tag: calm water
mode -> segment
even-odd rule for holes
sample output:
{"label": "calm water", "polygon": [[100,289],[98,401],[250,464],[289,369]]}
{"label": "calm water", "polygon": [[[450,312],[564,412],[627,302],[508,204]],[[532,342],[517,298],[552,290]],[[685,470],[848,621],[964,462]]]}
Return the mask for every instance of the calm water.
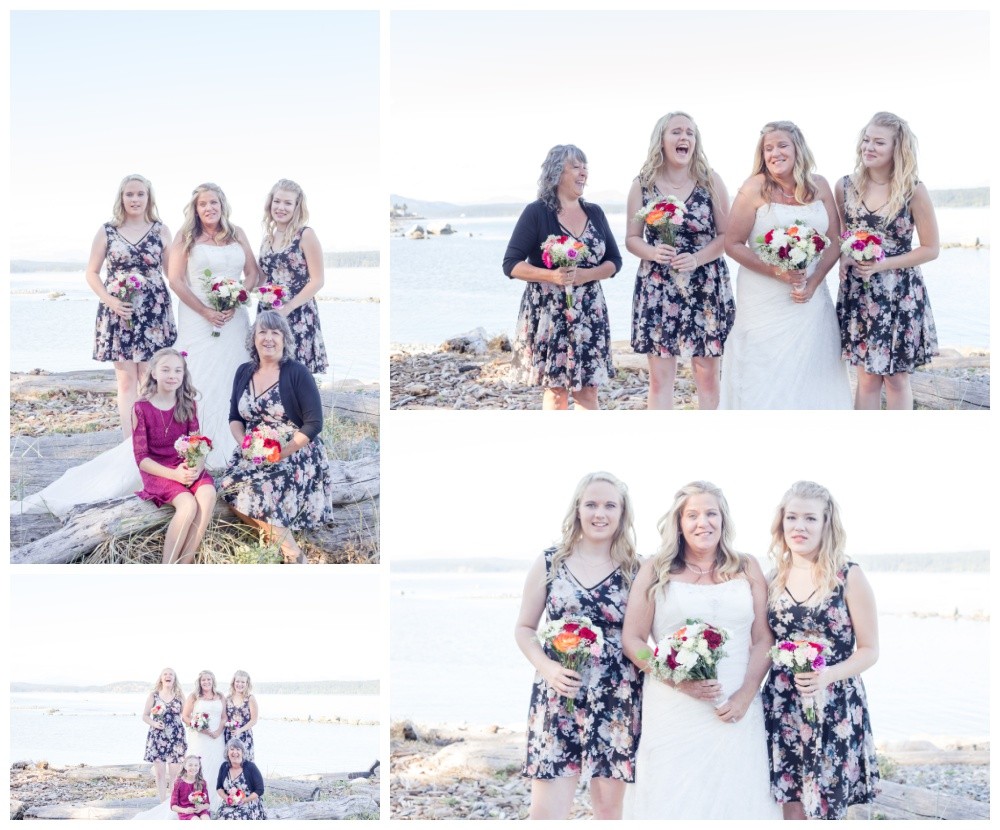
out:
{"label": "calm water", "polygon": [[[142,762],[148,726],[140,720],[145,696],[132,694],[14,693],[10,694],[10,760],[46,760],[54,764],[121,764]],[[379,727],[310,723],[308,719],[339,717],[378,721],[380,708],[378,695],[266,695],[259,698],[261,718],[253,730],[257,762],[265,775],[290,776],[314,773],[365,770],[379,757]]]}
{"label": "calm water", "polygon": [[[110,368],[110,364],[99,363],[91,359],[97,301],[81,273],[34,273],[10,275],[11,305],[11,371],[26,371],[36,368],[58,371]],[[379,296],[379,268],[349,268],[330,270],[324,289],[318,294],[320,319],[334,382],[350,378],[366,381],[378,381],[379,331],[380,304],[366,299]],[[66,295],[56,300],[47,299],[48,291],[61,291]]]}
{"label": "calm water", "polygon": [[[524,574],[392,575],[391,624],[391,716],[431,724],[439,723],[505,726],[524,729],[533,670],[517,648],[512,637]],[[960,737],[983,739],[989,735],[989,664],[989,622],[914,616],[912,612],[969,615],[990,609],[989,580],[982,574],[924,574],[868,573],[879,605],[880,660],[864,674],[876,740]]]}
{"label": "calm water", "polygon": [[[393,343],[437,344],[454,335],[481,326],[491,335],[502,331],[512,336],[524,285],[519,281],[506,279],[500,267],[516,218],[467,219],[458,217],[446,220],[458,231],[455,235],[415,240],[394,237],[391,241],[391,307],[390,338]],[[922,266],[941,346],[989,348],[989,249],[944,249],[937,260]],[[626,251],[621,230],[625,225],[624,214],[608,216],[623,257],[623,268],[616,278],[602,282],[609,310],[613,340],[630,339],[632,291],[639,260]],[[950,209],[937,211],[942,241],[972,244],[977,239],[989,244],[989,209]],[[833,298],[837,292],[837,276],[834,268],[826,281]],[[730,273],[735,277],[739,266],[729,260]]]}

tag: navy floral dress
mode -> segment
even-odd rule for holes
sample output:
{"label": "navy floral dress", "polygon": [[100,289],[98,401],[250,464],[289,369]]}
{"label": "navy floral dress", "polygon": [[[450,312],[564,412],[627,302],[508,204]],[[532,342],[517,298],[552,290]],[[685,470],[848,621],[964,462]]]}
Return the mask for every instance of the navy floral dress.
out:
{"label": "navy floral dress", "polygon": [[170,295],[162,274],[163,243],[160,234],[162,223],[154,222],[147,234],[135,245],[125,239],[113,224],[107,222],[104,227],[107,241],[105,287],[114,277],[134,273],[144,278],[146,284],[131,299],[133,313],[130,321],[124,321],[103,303],[98,304],[93,359],[99,361],[145,362],[149,360],[156,351],[174,344],[177,334]]}
{"label": "navy floral dress", "polygon": [[[578,582],[563,561],[549,585],[545,616],[551,621],[568,615],[585,616],[604,632],[604,650],[599,660],[591,660],[582,668],[583,686],[575,699],[574,712],[567,712],[567,699],[556,693],[538,673],[533,684],[528,718],[527,757],[522,772],[530,778],[545,779],[579,776],[583,782],[595,777],[634,781],[636,751],[639,743],[642,687],[642,675],[623,653],[621,631],[629,592],[619,568],[596,586],[587,589]],[[550,571],[556,548],[544,552],[547,575]]]}
{"label": "navy floral dress", "polygon": [[[294,236],[288,247],[278,251],[271,250],[269,240],[265,239],[262,245],[259,260],[261,270],[267,283],[279,285],[286,289],[290,298],[296,297],[310,279],[305,257],[301,249],[302,236],[307,227],[302,227]],[[328,362],[316,300],[312,299],[290,312],[287,319],[295,338],[295,359],[307,366],[313,374],[322,374],[328,370]]]}
{"label": "navy floral dress", "polygon": [[[572,287],[573,305],[567,308],[565,287],[531,281],[527,282],[522,298],[516,327],[511,376],[516,383],[553,388],[579,389],[606,384],[613,373],[610,332],[606,302],[599,280]],[[589,249],[589,256],[581,261],[581,267],[596,267],[605,259],[606,245],[589,220],[579,240]]]}
{"label": "navy floral dress", "polygon": [[[721,257],[700,267],[689,274],[670,274],[667,266],[641,259],[634,288],[631,344],[636,352],[662,357],[675,356],[689,357],[693,356],[716,357],[723,355],[724,344],[735,320],[735,307],[727,262]],[[717,235],[711,193],[705,188],[697,184],[685,201],[685,222],[676,228],[675,246],[679,252],[694,254],[712,242]],[[655,186],[642,189],[643,206],[664,198]],[[658,237],[651,227],[645,226],[645,241],[653,245]]]}
{"label": "navy floral dress", "polygon": [[183,702],[178,696],[168,703],[161,698],[158,692],[154,692],[154,705],[164,706],[163,730],[150,727],[147,737],[144,760],[148,762],[161,761],[169,763],[180,763],[187,753],[187,745],[185,737],[185,727],[181,717]]}
{"label": "navy floral dress", "polygon": [[[886,270],[873,275],[869,281],[863,280],[850,266],[838,294],[837,311],[840,324],[843,359],[874,375],[889,375],[903,372],[912,373],[916,367],[929,363],[938,352],[938,339],[929,300],[920,269],[916,267]],[[911,251],[914,224],[908,203],[890,220],[866,209],[849,177],[845,176],[843,182],[845,198],[845,222],[848,229],[867,228],[882,236],[884,253],[890,258]]]}
{"label": "navy floral dress", "polygon": [[[814,723],[805,719],[799,695],[791,672],[772,666],[762,691],[769,747],[772,796],[780,803],[801,802],[808,818],[843,819],[849,805],[871,803],[878,792],[879,775],[864,685],[859,675],[826,686],[825,706],[817,699],[817,718]],[[839,586],[816,607],[794,601],[787,591],[768,607],[768,622],[777,640],[820,637],[831,645],[827,663],[833,666],[849,658],[854,652],[855,636],[844,593],[848,571],[855,563],[850,563],[838,574]]]}
{"label": "navy floral dress", "polygon": [[[281,461],[257,465],[243,458],[239,446],[235,451],[229,467],[219,482],[219,490],[226,501],[245,515],[294,530],[312,529],[332,520],[333,488],[328,458],[322,441],[318,436],[304,447]],[[263,423],[274,428],[280,433],[282,445],[294,435],[296,428],[285,414],[279,392],[279,384],[275,384],[256,398],[249,384],[238,404],[239,411],[246,423],[246,432]]]}
{"label": "navy floral dress", "polygon": [[[236,730],[250,721],[252,717],[249,704],[249,699],[244,699],[242,705],[238,706],[230,699],[226,698],[226,725],[224,729],[224,738],[227,743],[231,738],[236,737],[244,743],[245,747],[243,758],[248,761],[254,761],[254,744],[252,730],[247,730],[237,735]],[[235,724],[231,729],[230,723]]]}
{"label": "navy floral dress", "polygon": [[[261,798],[245,801],[233,806],[224,805],[218,810],[217,820],[266,820],[267,816]],[[231,771],[226,774],[222,789],[228,792],[232,789],[240,789],[245,793],[249,792],[248,783],[242,771],[234,780]]]}

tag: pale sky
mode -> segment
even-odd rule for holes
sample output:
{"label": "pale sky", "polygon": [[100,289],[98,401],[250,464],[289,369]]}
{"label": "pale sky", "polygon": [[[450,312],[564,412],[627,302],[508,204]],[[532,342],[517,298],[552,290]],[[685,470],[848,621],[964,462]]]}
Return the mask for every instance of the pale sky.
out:
{"label": "pale sky", "polygon": [[152,181],[162,219],[174,233],[181,227],[184,207],[196,185],[209,180],[221,186],[231,203],[233,221],[243,227],[256,251],[265,198],[278,178],[295,179],[304,189],[316,233],[325,250],[378,249],[384,232],[385,200],[381,193],[379,165],[379,12],[243,12],[15,11],[11,17],[11,191],[17,207],[11,213],[9,254],[12,259],[86,260],[95,232],[109,217],[120,180],[136,172]]}
{"label": "pale sky", "polygon": [[988,185],[993,147],[988,55],[989,19],[987,12],[805,11],[686,11],[584,12],[394,12],[391,22],[391,126],[387,148],[391,192],[414,199],[461,202],[533,200],[541,162],[552,145],[574,143],[589,156],[589,194],[613,191],[624,195],[645,158],[652,129],[660,115],[680,109],[691,114],[699,126],[710,164],[720,173],[732,195],[749,174],[760,126],[771,120],[788,119],[799,124],[816,158],[819,173],[831,181],[853,170],[857,135],[876,110],[891,110],[909,121],[918,138],[920,175],[931,189]]}

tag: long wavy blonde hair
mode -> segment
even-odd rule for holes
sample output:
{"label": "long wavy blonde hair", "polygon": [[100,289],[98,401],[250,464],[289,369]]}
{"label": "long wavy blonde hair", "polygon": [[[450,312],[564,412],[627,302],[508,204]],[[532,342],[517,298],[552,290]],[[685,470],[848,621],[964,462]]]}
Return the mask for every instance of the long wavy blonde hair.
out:
{"label": "long wavy blonde hair", "polygon": [[149,360],[138,393],[138,399],[143,400],[148,400],[157,392],[157,383],[153,375],[158,364],[164,359],[171,356],[180,359],[184,368],[184,373],[182,381],[175,394],[176,401],[173,413],[173,419],[180,423],[186,423],[196,414],[196,401],[198,393],[193,384],[185,358],[179,351],[168,347],[157,351]]}
{"label": "long wavy blonde hair", "polygon": [[870,178],[862,156],[862,142],[869,127],[874,126],[886,128],[893,131],[893,158],[889,181],[890,193],[886,208],[886,217],[893,218],[912,197],[914,190],[919,182],[917,159],[917,139],[905,120],[889,112],[877,112],[859,134],[856,150],[856,167],[850,179],[860,199],[864,199]]}
{"label": "long wavy blonde hair", "polygon": [[722,517],[720,539],[716,555],[716,575],[723,582],[745,574],[746,564],[744,557],[735,551],[733,544],[735,531],[728,504],[720,488],[708,481],[694,481],[678,490],[668,511],[658,522],[657,528],[661,536],[661,543],[652,561],[653,581],[647,592],[647,598],[653,599],[657,591],[666,586],[673,576],[683,571],[686,565],[686,545],[681,526],[682,515],[688,499],[692,496],[706,494],[715,497]]}
{"label": "long wavy blonde hair", "polygon": [[153,693],[157,693],[161,690],[163,674],[168,671],[172,673],[174,678],[173,683],[172,690],[174,697],[183,698],[183,692],[178,679],[176,671],[169,667],[164,667],[159,674],[156,682],[152,690]]}
{"label": "long wavy blonde hair", "polygon": [[815,170],[815,160],[807,145],[800,129],[792,121],[775,121],[764,124],[755,151],[754,168],[751,175],[764,174],[764,183],[761,192],[767,202],[773,201],[774,191],[780,191],[780,187],[771,175],[765,161],[763,147],[767,136],[777,130],[789,134],[795,149],[795,159],[793,170],[795,185],[794,196],[801,205],[816,199],[817,189],[812,175]]}
{"label": "long wavy blonde hair", "polygon": [[136,181],[141,183],[146,189],[148,198],[144,219],[149,222],[161,222],[158,212],[151,182],[140,174],[131,174],[122,179],[119,186],[116,200],[112,210],[112,224],[116,227],[120,227],[124,224],[126,217],[123,202],[123,196],[125,188],[129,182]]}
{"label": "long wavy blonde hair", "polygon": [[777,508],[771,528],[771,543],[769,553],[775,563],[775,570],[769,586],[769,601],[774,602],[784,592],[792,565],[792,555],[785,540],[784,519],[788,503],[793,499],[816,499],[823,503],[823,526],[818,554],[812,572],[817,589],[807,602],[811,605],[817,605],[827,597],[840,583],[838,575],[846,564],[846,534],[841,520],[839,508],[829,491],[820,484],[810,481],[799,481],[794,483],[784,495]]}
{"label": "long wavy blonde hair", "polygon": [[[296,182],[286,179],[280,179],[271,189],[266,199],[262,224],[264,235],[264,241],[272,240],[271,249],[277,251],[288,246],[296,233],[307,223],[309,216],[305,195],[302,189]],[[279,189],[296,194],[296,204],[292,216],[285,229],[280,239],[275,238],[276,224],[271,214],[271,204],[275,194]]]}
{"label": "long wavy blonde hair", "polygon": [[572,501],[562,524],[562,537],[553,556],[550,571],[547,581],[551,582],[554,578],[560,563],[571,554],[574,546],[583,536],[582,527],[579,515],[580,502],[587,487],[596,482],[606,482],[615,487],[620,494],[622,510],[618,527],[612,539],[611,554],[612,561],[620,566],[625,586],[629,587],[639,567],[639,562],[636,550],[633,509],[627,486],[610,472],[598,471],[584,476],[577,485]]}
{"label": "long wavy blonde hair", "polygon": [[237,670],[234,674],[230,684],[228,696],[231,697],[235,694],[235,681],[239,678],[246,680],[247,687],[244,693],[245,699],[248,699],[252,693],[252,684],[250,676],[246,671],[241,670]]}
{"label": "long wavy blonde hair", "polygon": [[193,190],[191,199],[184,207],[185,220],[179,232],[179,236],[183,239],[185,252],[190,252],[202,230],[202,224],[196,209],[196,204],[200,195],[206,192],[213,192],[219,197],[221,212],[219,231],[214,237],[215,244],[226,245],[236,241],[236,228],[230,221],[230,206],[224,193],[218,185],[209,182],[201,184]]}
{"label": "long wavy blonde hair", "polygon": [[650,188],[664,163],[663,146],[663,136],[670,120],[676,117],[685,117],[693,124],[695,136],[695,149],[688,163],[689,172],[697,184],[708,190],[714,199],[715,195],[712,183],[712,171],[703,148],[701,133],[694,119],[684,111],[673,111],[663,116],[656,122],[651,135],[647,156],[638,176],[640,184],[646,188]]}
{"label": "long wavy blonde hair", "polygon": [[213,697],[218,694],[217,683],[216,677],[212,671],[208,670],[202,670],[197,677],[195,691],[192,693],[196,699],[201,697],[201,679],[206,676],[210,677],[212,682],[212,687]]}

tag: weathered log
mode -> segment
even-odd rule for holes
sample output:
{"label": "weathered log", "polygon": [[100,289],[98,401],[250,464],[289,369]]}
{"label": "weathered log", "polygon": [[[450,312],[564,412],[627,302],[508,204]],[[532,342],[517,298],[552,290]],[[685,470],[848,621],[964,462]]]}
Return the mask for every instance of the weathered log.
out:
{"label": "weathered log", "polygon": [[291,779],[265,779],[265,792],[291,797],[298,801],[315,801],[320,792],[319,784]]}
{"label": "weathered log", "polygon": [[152,764],[115,765],[104,765],[69,767],[63,773],[66,778],[73,780],[83,780],[87,781],[107,779],[141,780],[146,779],[153,780]]}
{"label": "weathered log", "polygon": [[18,820],[22,820],[25,812],[25,804],[19,800],[11,799],[10,802],[10,816],[9,820],[13,821]]}
{"label": "weathered log", "polygon": [[60,819],[125,820],[133,818],[137,813],[151,809],[161,802],[155,797],[101,801],[95,800],[78,803],[66,803],[31,806],[26,808],[24,814],[26,818],[55,820]]}
{"label": "weathered log", "polygon": [[278,805],[273,807],[267,806],[265,790],[265,803],[268,819],[289,820],[343,820],[371,816],[377,817],[380,813],[378,801],[366,794],[351,795],[335,799]]}
{"label": "weathered log", "polygon": [[990,819],[990,804],[916,787],[906,786],[888,781],[881,781],[881,791],[874,803],[850,808],[847,818],[854,819],[876,818],[916,820],[929,819],[961,820],[974,819]]}
{"label": "weathered log", "polygon": [[972,377],[958,378],[917,370],[911,376],[911,385],[915,402],[923,408],[934,409],[976,409],[981,410],[990,408],[990,385],[988,377]]}

